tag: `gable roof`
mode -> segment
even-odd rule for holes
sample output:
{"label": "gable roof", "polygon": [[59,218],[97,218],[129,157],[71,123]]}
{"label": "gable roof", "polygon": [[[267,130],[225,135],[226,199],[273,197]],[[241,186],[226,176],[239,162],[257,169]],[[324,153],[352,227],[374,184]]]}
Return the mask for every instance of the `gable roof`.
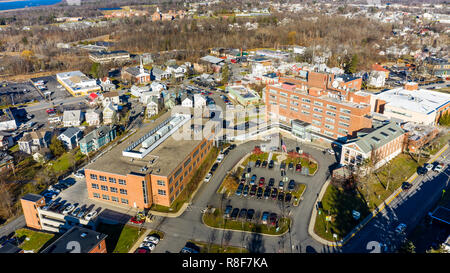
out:
{"label": "gable roof", "polygon": [[79,128],[75,127],[71,127],[67,128],[62,134],[61,132],[61,135],[65,135],[66,137],[71,138],[76,135],[80,133],[82,131]]}

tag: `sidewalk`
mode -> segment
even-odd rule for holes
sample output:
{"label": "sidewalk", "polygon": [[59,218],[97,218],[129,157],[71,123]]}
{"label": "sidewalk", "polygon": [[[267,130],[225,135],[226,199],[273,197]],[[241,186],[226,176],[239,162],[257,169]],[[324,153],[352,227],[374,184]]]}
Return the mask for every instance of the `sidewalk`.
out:
{"label": "sidewalk", "polygon": [[146,229],[145,231],[138,239],[135,243],[130,249],[128,253],[134,253],[139,246],[143,241],[147,235],[151,232],[151,229]]}
{"label": "sidewalk", "polygon": [[[358,225],[346,236],[340,241],[336,242],[329,241],[322,238],[314,233],[314,228],[317,215],[317,210],[315,205],[313,208],[311,219],[308,229],[309,234],[317,241],[325,245],[332,246],[342,246],[348,242],[351,238],[355,236],[357,232],[358,232],[380,212],[399,195],[402,191],[401,187],[392,193],[392,194]],[[431,163],[435,161],[442,153],[446,151],[449,146],[447,143],[443,148],[427,161],[427,163]],[[316,203],[321,200],[331,180],[328,180],[324,185],[321,190],[317,199],[316,198]],[[407,181],[411,183],[417,178],[418,175],[416,171]]]}

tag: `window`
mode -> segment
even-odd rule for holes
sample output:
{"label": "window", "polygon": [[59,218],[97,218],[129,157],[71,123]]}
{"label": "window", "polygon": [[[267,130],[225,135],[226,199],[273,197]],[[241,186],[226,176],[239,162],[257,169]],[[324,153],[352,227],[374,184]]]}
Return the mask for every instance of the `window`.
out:
{"label": "window", "polygon": [[329,111],[326,111],[326,113],[327,115],[335,117],[336,115],[337,114]]}
{"label": "window", "polygon": [[119,202],[118,198],[113,196],[111,196],[111,200],[115,202]]}
{"label": "window", "polygon": [[352,112],[350,110],[343,108],[341,108],[341,112],[350,114]]}
{"label": "window", "polygon": [[302,101],[305,102],[310,103],[311,101],[310,100],[306,98],[302,98]]}
{"label": "window", "polygon": [[172,196],[170,199],[171,204],[174,200],[174,197]]}
{"label": "window", "polygon": [[[194,158],[198,155],[199,149],[198,149],[194,151],[193,156]],[[170,183],[173,181],[168,182]]]}
{"label": "window", "polygon": [[[339,132],[346,135],[348,134],[348,131],[344,129],[340,128],[338,128],[338,132]],[[348,150],[347,151],[348,153]]]}
{"label": "window", "polygon": [[99,189],[99,185],[97,184],[93,184],[90,186],[94,189]]}
{"label": "window", "polygon": [[106,176],[101,176],[100,174],[99,179],[101,181],[107,181],[106,178]]}
{"label": "window", "polygon": [[269,89],[269,92],[273,94],[278,94],[278,92],[277,91],[273,89]]}
{"label": "window", "polygon": [[117,188],[113,187],[110,187],[110,191],[113,193],[117,193],[118,191],[117,192]]}
{"label": "window", "polygon": [[289,108],[293,111],[294,111],[298,112],[298,108],[292,107]]}
{"label": "window", "polygon": [[116,179],[111,177],[109,177],[109,182],[112,183],[116,183]]}
{"label": "window", "polygon": [[204,142],[201,146],[201,150],[203,150],[205,145],[206,145],[206,142]]}
{"label": "window", "polygon": [[[181,167],[175,172],[174,177],[176,177],[182,172],[183,168]],[[202,148],[203,150],[203,147]]]}
{"label": "window", "polygon": [[335,120],[330,118],[325,118],[326,122],[331,123],[335,123]]}
{"label": "window", "polygon": [[289,102],[293,105],[298,106],[299,104],[299,103],[295,101],[293,101]]}
{"label": "window", "polygon": [[169,193],[172,193],[173,191],[173,186],[171,186],[169,190]]}
{"label": "window", "polygon": [[124,204],[128,204],[128,200],[127,199],[121,198],[121,202]]}
{"label": "window", "polygon": [[286,93],[282,92],[278,93],[282,96],[288,97],[287,96],[289,95]]}
{"label": "window", "polygon": [[337,109],[334,105],[328,104],[327,107],[328,109],[335,110]]}
{"label": "window", "polygon": [[303,114],[310,115],[310,112],[304,110],[301,111]]}
{"label": "window", "polygon": [[184,174],[185,178],[186,177],[188,173],[187,169]]}
{"label": "window", "polygon": [[273,95],[269,95],[270,99],[276,100],[277,97]]}
{"label": "window", "polygon": [[165,182],[161,180],[157,180],[157,185],[161,186],[165,186]]}
{"label": "window", "polygon": [[102,199],[107,200],[109,200],[109,196],[104,194],[102,195]]}
{"label": "window", "polygon": [[100,195],[97,193],[93,193],[93,197],[96,198],[100,198]]}
{"label": "window", "polygon": [[181,185],[180,190],[181,192],[183,190],[184,186],[185,185]]}
{"label": "window", "polygon": [[349,124],[339,121],[339,124],[340,126],[349,127]]}
{"label": "window", "polygon": [[126,185],[126,181],[122,179],[118,179],[120,180],[118,181],[120,185]]}
{"label": "window", "polygon": [[298,101],[299,97],[295,95],[291,95],[292,100],[293,99],[297,99]]}
{"label": "window", "polygon": [[322,109],[314,107],[313,109],[314,111],[322,113],[324,111]]}
{"label": "window", "polygon": [[165,196],[166,195],[166,191],[164,190],[158,189],[158,194],[161,195]]}
{"label": "window", "polygon": [[144,203],[148,204],[146,203],[148,203],[147,192],[147,186],[144,180],[142,180],[142,184],[143,192]]}
{"label": "window", "polygon": [[279,102],[287,103],[289,101],[285,98],[279,98]]}
{"label": "window", "polygon": [[120,193],[124,195],[127,195],[127,190],[123,189],[120,189]]}
{"label": "window", "polygon": [[323,106],[323,103],[318,101],[314,101],[314,105],[321,106]]}
{"label": "window", "polygon": [[95,174],[90,174],[90,178],[94,180],[97,180],[97,175]]}
{"label": "window", "polygon": [[320,127],[321,123],[321,122],[316,120],[312,120],[312,123],[316,125],[319,125]]}
{"label": "window", "polygon": [[334,133],[332,132],[326,131],[325,129],[324,134],[331,137],[335,136],[334,135]]}
{"label": "window", "polygon": [[322,116],[317,114],[313,114],[313,117],[318,119],[322,119]]}
{"label": "window", "polygon": [[287,109],[287,106],[283,104],[278,105],[282,108]]}
{"label": "window", "polygon": [[310,105],[302,104],[302,108],[309,109],[310,109]]}
{"label": "window", "polygon": [[106,191],[108,191],[108,187],[104,185],[101,185],[101,190]]}
{"label": "window", "polygon": [[175,188],[178,187],[179,183],[180,180],[175,183]]}
{"label": "window", "polygon": [[346,116],[340,115],[340,119],[346,120],[349,121],[350,119],[350,117]]}
{"label": "window", "polygon": [[333,125],[325,124],[324,127],[331,130],[334,130],[334,126]]}

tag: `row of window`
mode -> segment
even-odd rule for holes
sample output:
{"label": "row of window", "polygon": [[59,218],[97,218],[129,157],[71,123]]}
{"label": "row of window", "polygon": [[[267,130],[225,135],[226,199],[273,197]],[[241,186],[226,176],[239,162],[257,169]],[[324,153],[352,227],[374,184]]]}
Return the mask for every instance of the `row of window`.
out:
{"label": "row of window", "polygon": [[[117,193],[118,191],[119,190],[115,187],[109,187],[109,191],[113,193]],[[125,189],[119,189],[120,193],[124,195],[127,195],[127,190]],[[101,190],[106,191],[108,191],[108,186],[104,185],[101,185]],[[92,183],[91,186],[94,189],[99,189],[99,185],[94,183]]]}
{"label": "row of window", "polygon": [[[105,182],[107,181],[107,178],[108,177],[100,175],[98,177],[97,174],[90,174],[90,178],[93,180],[99,180]],[[118,184],[122,185],[126,185],[126,180],[122,179],[118,179]],[[116,178],[110,177],[109,176],[108,181],[111,183],[115,184],[116,182]]]}
{"label": "row of window", "polygon": [[[102,194],[101,198],[108,201],[110,200],[114,202],[119,202],[119,198],[115,197],[116,196],[111,196],[103,194]],[[121,200],[120,200],[122,204],[129,204],[128,199],[121,198]],[[98,193],[93,193],[93,197],[96,198],[100,198],[100,194]]]}

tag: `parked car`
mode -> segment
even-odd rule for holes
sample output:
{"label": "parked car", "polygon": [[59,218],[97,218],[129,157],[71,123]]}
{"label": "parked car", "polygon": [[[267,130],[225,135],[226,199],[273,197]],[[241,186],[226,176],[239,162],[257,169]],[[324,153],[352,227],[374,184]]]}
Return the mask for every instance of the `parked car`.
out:
{"label": "parked car", "polygon": [[290,202],[292,198],[292,194],[290,193],[286,193],[285,198],[285,202],[288,203]]}
{"label": "parked car", "polygon": [[255,167],[260,167],[261,165],[261,160],[257,159],[259,160],[256,160],[255,165]]}
{"label": "parked car", "polygon": [[73,174],[75,175],[74,176],[77,178],[81,179],[85,177],[84,174],[80,173],[81,172],[77,172]]}
{"label": "parked car", "polygon": [[134,252],[137,253],[150,253],[150,249],[146,248],[142,248],[140,247]]}
{"label": "parked car", "polygon": [[209,182],[212,176],[212,172],[209,172],[205,177],[204,182]]}
{"label": "parked car", "polygon": [[160,239],[157,237],[153,235],[148,235],[144,238],[144,242],[149,242],[155,245],[157,245],[159,243]]}
{"label": "parked car", "polygon": [[274,200],[275,200],[278,194],[278,190],[275,188],[274,187],[271,194],[271,198]]}
{"label": "parked car", "polygon": [[245,219],[247,215],[247,209],[244,208],[243,210],[242,208],[239,214],[239,219],[241,220],[245,220]]}
{"label": "parked car", "polygon": [[432,171],[433,167],[433,165],[428,163],[428,165],[427,163],[424,167],[428,170],[426,171]]}
{"label": "parked car", "polygon": [[398,234],[402,234],[406,231],[407,225],[403,223],[401,223],[396,227],[395,232]]}
{"label": "parked car", "polygon": [[280,165],[280,170],[285,170],[286,166],[286,165],[283,161]]}
{"label": "parked car", "polygon": [[249,187],[250,189],[249,185],[245,185],[244,188],[243,192],[243,196],[246,197],[247,196],[249,192]]}
{"label": "parked car", "polygon": [[260,199],[262,198],[263,192],[263,188],[262,187],[258,187],[257,192],[257,198]]}
{"label": "parked car", "polygon": [[231,219],[235,220],[238,215],[239,211],[239,208],[234,208],[232,211],[231,215],[230,216]]}
{"label": "parked car", "polygon": [[278,201],[284,201],[284,193],[283,192],[279,192],[278,197]]}
{"label": "parked car", "polygon": [[247,221],[251,221],[252,220],[255,213],[255,210],[254,209],[250,209],[247,211],[247,215],[246,217]]}
{"label": "parked car", "polygon": [[272,160],[270,160],[268,167],[270,169],[272,169],[274,166],[274,161]]}
{"label": "parked car", "polygon": [[218,167],[218,163],[216,163],[212,166],[211,171],[212,172],[214,172]]}
{"label": "parked car", "polygon": [[71,214],[71,216],[78,217],[76,216],[80,213],[81,209],[80,207],[76,208]]}
{"label": "parked car", "polygon": [[83,218],[88,221],[94,218],[98,213],[97,211],[92,211],[88,213],[88,214]]}
{"label": "parked car", "polygon": [[242,183],[241,182],[238,186],[237,190],[236,191],[236,195],[239,196],[242,194],[242,191],[244,187],[244,184]]}
{"label": "parked car", "polygon": [[229,148],[230,150],[234,150],[232,149],[236,148],[236,144],[231,144]]}
{"label": "parked car", "polygon": [[418,167],[417,172],[418,174],[422,175],[426,174],[428,170],[426,168],[422,167]]}
{"label": "parked car", "polygon": [[255,181],[257,177],[254,173],[254,175],[252,175],[250,183],[252,185],[256,184],[255,183]]}
{"label": "parked car", "polygon": [[69,203],[62,213],[63,215],[67,215],[72,211],[75,209],[75,205],[73,204],[71,204]]}
{"label": "parked car", "polygon": [[267,199],[269,198],[271,192],[271,188],[270,187],[266,187],[266,189],[264,191],[264,198]]}
{"label": "parked car", "polygon": [[296,172],[300,172],[302,168],[301,164],[300,163],[296,165]]}
{"label": "parked car", "polygon": [[229,218],[231,214],[232,208],[232,206],[231,205],[227,205],[225,210],[224,215],[225,218]]}
{"label": "parked car", "polygon": [[335,154],[334,150],[333,150],[329,148],[330,149],[326,149],[326,152],[330,154],[330,155],[334,155]]}
{"label": "parked car", "polygon": [[434,171],[438,172],[439,174],[442,170],[443,171],[445,165],[443,164],[445,163],[440,163],[436,165],[434,169]]}
{"label": "parked car", "polygon": [[261,187],[264,185],[265,179],[264,177],[260,177],[258,186]]}
{"label": "parked car", "polygon": [[293,162],[290,162],[288,165],[288,169],[291,170],[293,170],[294,165]]}
{"label": "parked car", "polygon": [[255,196],[257,188],[257,186],[256,185],[252,185],[251,189],[250,190],[250,196]]}
{"label": "parked car", "polygon": [[277,218],[277,214],[275,213],[271,213],[269,217],[269,223],[274,226],[276,224]]}
{"label": "parked car", "polygon": [[284,182],[283,181],[279,181],[279,187],[277,187],[281,190],[285,189],[284,188]]}
{"label": "parked car", "polygon": [[404,181],[406,182],[403,182],[401,187],[402,189],[402,190],[406,191],[410,189],[412,186],[412,184],[408,182]]}
{"label": "parked car", "polygon": [[274,178],[270,178],[269,181],[268,185],[269,187],[273,187],[274,185],[275,179]]}
{"label": "parked car", "polygon": [[268,164],[268,161],[264,160],[262,163],[262,168],[266,168]]}
{"label": "parked car", "polygon": [[147,248],[151,251],[153,251],[155,249],[156,245],[150,242],[145,242],[141,243],[139,247],[142,248]]}
{"label": "parked car", "polygon": [[262,224],[267,224],[268,222],[269,216],[269,212],[265,211],[266,212],[263,212],[261,219]]}
{"label": "parked car", "polygon": [[293,191],[295,187],[295,181],[294,180],[290,180],[289,184],[288,185],[288,189],[289,191]]}

